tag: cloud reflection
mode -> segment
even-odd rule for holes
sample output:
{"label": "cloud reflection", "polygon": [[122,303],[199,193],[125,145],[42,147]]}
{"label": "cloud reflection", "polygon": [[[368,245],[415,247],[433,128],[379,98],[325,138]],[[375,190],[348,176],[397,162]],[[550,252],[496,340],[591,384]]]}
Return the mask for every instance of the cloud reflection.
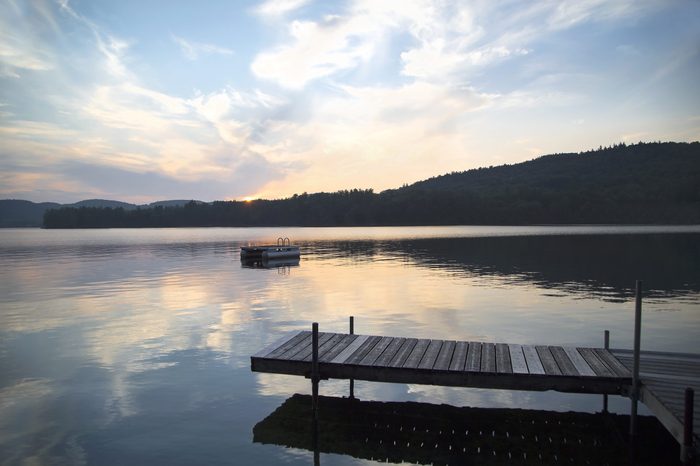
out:
{"label": "cloud reflection", "polygon": [[[183,230],[171,231],[90,231],[56,232],[18,230],[2,232],[3,237],[19,236],[0,245],[0,374],[0,447],[5,457],[29,458],[35,451],[38,464],[80,463],[82,457],[94,462],[148,462],[158,450],[168,458],[194,459],[208,451],[218,460],[235,452],[252,461],[281,454],[251,449],[248,443],[251,426],[292,393],[310,390],[305,378],[251,373],[249,356],[286,331],[304,329],[316,320],[324,331],[347,331],[348,315],[356,315],[356,333],[548,344],[600,345],[603,329],[611,329],[614,346],[630,346],[632,334],[631,304],[624,284],[632,272],[650,273],[654,297],[645,306],[643,343],[647,349],[694,351],[698,331],[697,234],[602,238],[576,237],[424,238],[412,228],[410,236],[388,241],[389,230],[297,229],[305,251],[299,265],[280,275],[276,270],[242,268],[237,248],[251,240],[279,236],[269,230]],[[356,395],[363,399],[422,401],[458,405],[598,410],[599,398],[576,395],[457,389],[441,387],[357,382]],[[323,381],[322,394],[347,396],[347,381]],[[282,454],[282,460],[303,461],[305,457]],[[612,263],[606,257],[612,249],[620,260]],[[444,229],[448,236],[462,230]]]}

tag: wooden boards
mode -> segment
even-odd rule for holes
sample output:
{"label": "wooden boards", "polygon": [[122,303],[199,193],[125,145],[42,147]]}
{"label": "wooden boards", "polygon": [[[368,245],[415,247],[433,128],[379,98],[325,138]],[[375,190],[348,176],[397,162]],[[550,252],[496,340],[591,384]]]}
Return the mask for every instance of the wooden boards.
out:
{"label": "wooden boards", "polygon": [[[334,333],[319,333],[319,353],[320,369],[323,377],[460,386],[479,386],[530,390],[555,390],[597,393],[623,393],[631,375],[626,367],[607,350],[600,348],[580,348],[556,346],[539,346],[498,343],[476,342]],[[303,375],[308,375],[310,369],[311,347],[311,332],[297,332],[289,335],[251,357],[251,366],[255,371]]]}
{"label": "wooden boards", "polygon": [[[567,392],[628,395],[631,385],[632,355],[629,351],[544,345],[529,345],[345,334],[339,333],[318,333],[319,371],[322,377],[387,382],[520,390],[554,390]],[[681,442],[683,434],[683,394],[686,387],[700,391],[700,355],[641,352],[641,399],[652,411],[666,428]],[[251,370],[261,372],[311,376],[312,335],[307,330],[287,334],[251,357]],[[693,417],[694,438],[700,430],[700,422],[697,408]]]}
{"label": "wooden boards", "polygon": [[[682,444],[683,440],[684,416],[684,394],[686,387],[694,388],[696,401],[700,392],[700,355],[694,355],[690,354],[641,351],[640,361],[641,400],[647,406],[674,437]],[[612,350],[610,356],[615,358],[616,364],[610,364],[611,369],[616,371],[625,370],[629,371],[633,366],[633,359],[632,352],[625,350]],[[693,429],[696,440],[700,435],[700,411],[697,407],[697,400],[693,416]],[[608,356],[599,355],[601,360],[607,361]]]}

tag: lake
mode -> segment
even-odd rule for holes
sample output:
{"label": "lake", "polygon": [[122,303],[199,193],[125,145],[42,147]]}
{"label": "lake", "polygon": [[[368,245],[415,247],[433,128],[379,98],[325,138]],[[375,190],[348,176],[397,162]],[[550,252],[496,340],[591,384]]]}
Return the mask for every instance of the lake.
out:
{"label": "lake", "polygon": [[[631,348],[633,337],[634,284],[638,279],[644,282],[643,349],[700,353],[700,227],[461,227],[77,230],[0,229],[0,458],[3,464],[313,464],[313,452],[253,441],[253,428],[296,393],[310,394],[310,382],[300,377],[251,373],[249,356],[289,330],[308,329],[315,320],[323,331],[347,331],[349,315],[355,316],[355,333],[532,344],[602,346],[604,329],[611,331],[611,347]],[[456,407],[541,409],[590,413],[601,410],[601,396],[357,382],[354,393],[362,400],[448,404]],[[245,267],[239,260],[240,245],[274,242],[279,235],[289,237],[303,249],[299,266]],[[321,455],[321,464],[375,464],[372,460],[331,453]],[[321,395],[347,397],[348,381],[322,381]],[[627,413],[629,400],[611,397],[611,411]]]}

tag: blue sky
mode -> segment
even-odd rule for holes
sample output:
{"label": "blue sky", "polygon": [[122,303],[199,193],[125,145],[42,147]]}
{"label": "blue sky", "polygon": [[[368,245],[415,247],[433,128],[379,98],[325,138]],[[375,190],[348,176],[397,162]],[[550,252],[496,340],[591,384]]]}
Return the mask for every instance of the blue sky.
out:
{"label": "blue sky", "polygon": [[700,2],[664,0],[489,1],[445,2],[361,0],[342,2],[299,0],[271,0],[262,2],[206,1],[5,0],[0,5],[0,198],[69,202],[92,197],[144,202],[173,198],[210,200],[284,197],[295,193],[357,188],[387,189],[451,171],[523,161],[548,153],[586,150],[619,142],[700,140]]}

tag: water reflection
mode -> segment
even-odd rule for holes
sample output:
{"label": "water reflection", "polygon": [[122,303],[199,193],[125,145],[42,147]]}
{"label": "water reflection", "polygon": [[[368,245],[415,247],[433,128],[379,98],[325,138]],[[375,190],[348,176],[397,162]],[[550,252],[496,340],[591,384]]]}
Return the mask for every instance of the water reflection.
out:
{"label": "water reflection", "polygon": [[700,235],[692,234],[665,235],[578,235],[453,238],[435,238],[387,241],[342,241],[307,244],[315,253],[327,258],[343,257],[358,261],[393,260],[446,271],[467,277],[496,277],[508,284],[523,283],[549,289],[556,293],[575,294],[621,303],[634,295],[634,280],[643,280],[647,286],[645,293],[647,297],[675,298],[700,293]]}
{"label": "water reflection", "polygon": [[677,460],[679,448],[675,441],[653,417],[640,417],[643,438],[635,451],[631,450],[626,434],[628,416],[608,414],[569,413],[515,409],[487,409],[409,402],[382,402],[333,397],[320,397],[317,423],[312,420],[311,396],[295,394],[253,428],[253,441],[312,451],[316,454],[314,464],[323,463],[318,456],[319,452],[345,455],[382,462],[444,465],[453,464],[578,464],[617,465],[626,464],[645,465],[672,464]]}
{"label": "water reflection", "polygon": [[270,259],[266,258],[248,259],[241,259],[241,266],[245,268],[279,269],[281,273],[289,273],[291,267],[298,267],[300,263],[300,257],[294,258],[276,258]]}
{"label": "water reflection", "polygon": [[[438,228],[439,238],[427,238],[431,229],[305,229],[287,233],[303,245],[302,263],[264,269],[242,267],[238,249],[249,241],[262,242],[280,235],[277,230],[229,229],[114,231],[0,231],[0,456],[8,464],[228,464],[233,457],[245,464],[308,464],[308,453],[249,444],[251,427],[293,392],[309,388],[305,379],[249,372],[249,356],[287,331],[305,329],[315,320],[327,331],[346,331],[348,315],[355,315],[357,333],[585,346],[601,343],[603,329],[611,329],[614,346],[630,347],[632,339],[631,310],[628,292],[635,278],[646,279],[654,297],[645,308],[643,342],[644,349],[695,352],[700,331],[698,272],[700,237],[697,233],[608,237],[573,236],[524,237],[531,229]],[[356,394],[381,400],[434,402],[458,405],[592,411],[600,408],[600,400],[582,395],[468,390],[439,387],[357,382]],[[322,393],[338,396],[347,393],[346,381],[326,381]],[[343,457],[338,464],[366,464],[371,461]],[[620,400],[618,412],[627,409],[628,401]]]}

